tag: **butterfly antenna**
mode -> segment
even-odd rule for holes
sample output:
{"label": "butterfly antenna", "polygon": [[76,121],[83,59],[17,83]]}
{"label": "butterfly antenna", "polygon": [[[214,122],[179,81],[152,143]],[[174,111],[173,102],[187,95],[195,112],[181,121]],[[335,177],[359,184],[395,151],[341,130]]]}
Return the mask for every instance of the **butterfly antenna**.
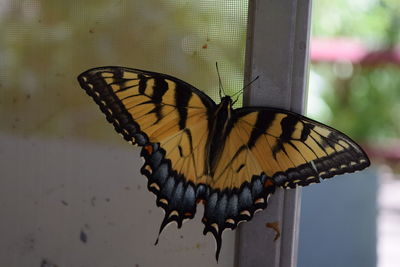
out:
{"label": "butterfly antenna", "polygon": [[221,100],[223,96],[226,95],[224,91],[223,90],[222,82],[221,80],[218,64],[218,62],[216,62],[216,68],[218,76],[219,84],[219,96]]}
{"label": "butterfly antenna", "polygon": [[235,100],[232,103],[232,105],[236,103],[238,101],[239,97],[244,91],[247,88],[260,77],[258,76],[255,78],[246,85],[240,90],[234,94],[233,93],[232,98],[236,96],[237,96]]}

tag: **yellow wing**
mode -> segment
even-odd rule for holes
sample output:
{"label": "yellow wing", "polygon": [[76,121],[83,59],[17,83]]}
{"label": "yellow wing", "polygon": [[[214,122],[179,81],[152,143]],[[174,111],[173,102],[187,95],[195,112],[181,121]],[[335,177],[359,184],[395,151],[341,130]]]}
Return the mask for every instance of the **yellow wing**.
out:
{"label": "yellow wing", "polygon": [[347,136],[332,128],[295,113],[278,109],[249,107],[234,110],[230,131],[226,138],[225,145],[213,177],[208,184],[214,190],[205,206],[205,214],[203,220],[205,224],[205,232],[212,232],[220,246],[222,231],[227,228],[235,229],[239,221],[249,221],[256,211],[267,207],[268,198],[275,190],[276,186],[293,188],[298,185],[305,186],[311,183],[318,183],[321,178],[328,178],[336,175],[363,169],[370,165],[369,159],[360,147]]}
{"label": "yellow wing", "polygon": [[166,75],[138,70],[118,67],[104,67],[90,70],[80,75],[78,79],[81,85],[86,91],[99,104],[102,111],[106,114],[108,121],[114,124],[116,131],[122,134],[126,140],[144,146],[158,142],[165,152],[164,156],[170,160],[172,169],[178,173],[185,176],[186,180],[198,184],[204,182],[204,149],[208,134],[208,114],[215,108],[215,103],[207,96],[200,91],[186,83],[175,78]]}
{"label": "yellow wing", "polygon": [[225,147],[214,178],[214,188],[239,188],[245,181],[250,182],[253,174],[258,175],[264,173],[273,179],[274,183],[279,186],[293,188],[297,185],[305,186],[311,183],[317,183],[322,178],[329,178],[335,175],[352,172],[363,169],[370,165],[368,157],[360,147],[346,135],[332,128],[298,114],[283,110],[268,108],[256,108],[251,107],[235,110],[233,117],[233,124],[231,132],[227,138]]}
{"label": "yellow wing", "polygon": [[159,232],[171,221],[176,221],[179,228],[184,218],[193,218],[196,210],[196,199],[206,199],[206,178],[204,174],[205,158],[205,148],[208,137],[208,117],[214,112],[216,105],[208,96],[192,86],[176,78],[163,74],[121,67],[103,67],[89,70],[81,74],[78,78],[80,85],[95,101],[106,116],[107,120],[113,124],[117,132],[121,134],[125,140],[143,147],[141,154],[146,160],[141,172],[148,177],[148,188],[157,195],[157,205],[162,207],[166,213]]}

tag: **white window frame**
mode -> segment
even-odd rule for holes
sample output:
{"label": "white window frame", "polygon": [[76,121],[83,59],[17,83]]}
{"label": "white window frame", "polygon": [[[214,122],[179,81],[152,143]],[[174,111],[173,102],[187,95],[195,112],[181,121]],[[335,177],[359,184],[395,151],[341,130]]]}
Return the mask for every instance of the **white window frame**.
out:
{"label": "white window frame", "polygon": [[[246,48],[245,79],[245,85],[257,76],[261,77],[247,89],[244,95],[244,104],[250,106],[266,106],[286,109],[299,113],[303,113],[305,101],[307,80],[308,76],[310,22],[312,0],[249,0],[247,44]],[[286,190],[278,189],[270,199],[267,209],[255,215],[252,221],[239,226],[236,237],[236,250],[235,267],[292,267],[297,265],[297,249],[299,228],[300,206],[300,189],[292,189]],[[274,242],[276,232],[265,225],[268,223],[278,223],[281,236]]]}

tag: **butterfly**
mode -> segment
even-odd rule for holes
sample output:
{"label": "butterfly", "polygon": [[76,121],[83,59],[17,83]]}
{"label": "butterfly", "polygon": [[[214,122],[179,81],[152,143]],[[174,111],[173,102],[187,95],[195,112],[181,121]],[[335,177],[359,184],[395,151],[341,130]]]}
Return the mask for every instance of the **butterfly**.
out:
{"label": "butterfly", "polygon": [[233,109],[231,96],[223,96],[218,105],[207,95],[193,86],[177,78],[165,74],[123,67],[100,67],[86,71],[78,76],[78,81],[87,94],[93,98],[114,128],[127,141],[141,147],[141,154],[145,162],[140,172],[148,178],[148,189],[157,196],[156,204],[166,212],[158,236],[169,223],[175,222],[180,229],[184,220],[194,218],[198,202],[204,204],[204,213],[202,221],[205,226],[203,234],[211,232],[217,242],[216,259],[218,260],[222,242],[222,234],[225,229],[235,229],[239,222],[251,220],[255,212],[266,208],[269,196],[278,188],[294,188],[298,186],[305,186],[336,175],[364,169],[370,165],[368,157],[361,147],[344,134],[328,126],[298,114],[286,110],[266,107],[246,107]]}

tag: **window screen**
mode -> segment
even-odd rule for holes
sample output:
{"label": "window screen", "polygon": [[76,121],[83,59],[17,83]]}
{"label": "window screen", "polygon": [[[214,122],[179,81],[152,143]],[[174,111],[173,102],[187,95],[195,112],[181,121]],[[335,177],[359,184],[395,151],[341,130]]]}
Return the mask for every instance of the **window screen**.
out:
{"label": "window screen", "polygon": [[[154,197],[146,188],[146,178],[138,173],[142,163],[138,153],[117,136],[97,107],[80,87],[76,79],[77,75],[92,67],[117,65],[170,74],[192,84],[218,101],[218,79],[215,63],[219,64],[221,78],[226,94],[232,94],[243,88],[244,57],[247,21],[247,1],[239,0],[109,0],[67,1],[3,0],[0,4],[0,139],[0,167],[3,176],[0,180],[0,188],[7,189],[0,195],[2,226],[0,248],[0,266],[161,266],[217,266],[214,256],[214,242],[211,236],[203,237],[200,219],[203,210],[199,206],[196,219],[178,231],[174,225],[164,232],[157,247],[153,246],[163,214],[155,205]],[[233,266],[234,237],[233,232],[225,231],[219,266]]]}
{"label": "window screen", "polygon": [[92,108],[87,105],[88,99],[83,98],[75,77],[81,72],[92,67],[108,65],[118,65],[165,73],[175,76],[190,83],[209,94],[214,100],[218,100],[218,81],[215,63],[218,62],[222,81],[226,94],[232,94],[243,87],[243,72],[247,17],[247,1],[182,0],[110,1],[101,0],[91,1],[18,1],[4,0],[0,7],[0,13],[2,36],[0,58],[0,72],[2,101],[0,115],[3,122],[0,126],[4,131],[21,134],[42,134],[60,137],[65,136],[93,137],[93,130],[87,133],[88,126],[98,127],[91,116],[81,112]]}

